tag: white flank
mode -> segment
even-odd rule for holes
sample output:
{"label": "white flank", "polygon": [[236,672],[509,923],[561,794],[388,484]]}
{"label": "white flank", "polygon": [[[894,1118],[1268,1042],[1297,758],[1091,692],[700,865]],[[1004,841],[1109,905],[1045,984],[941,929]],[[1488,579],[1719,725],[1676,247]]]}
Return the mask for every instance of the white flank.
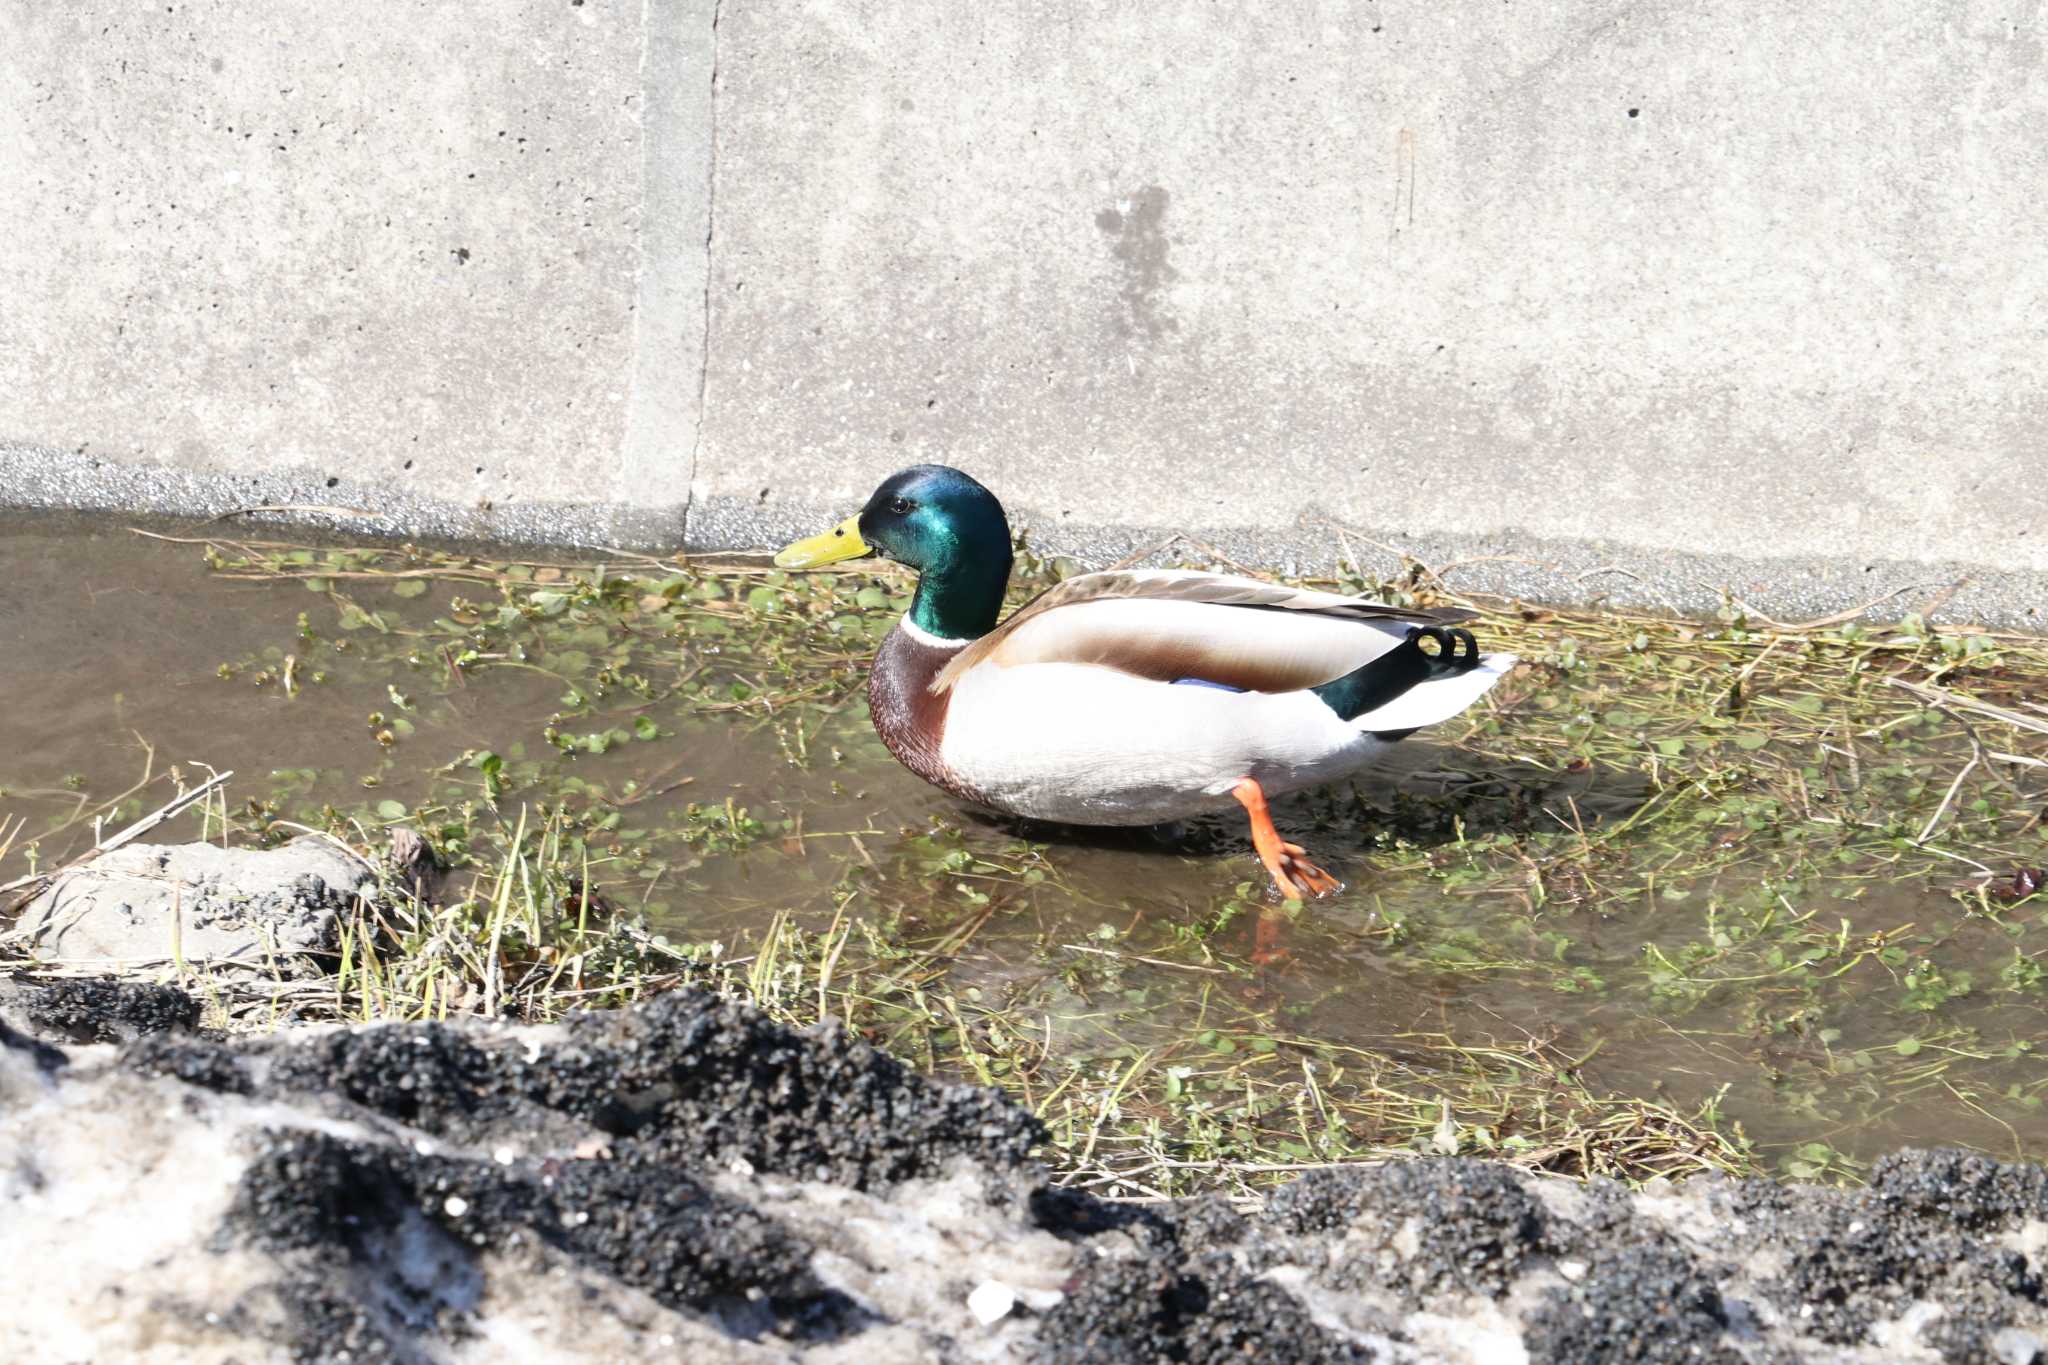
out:
{"label": "white flank", "polygon": [[1080,824],[1129,825],[1156,823],[1234,806],[1231,787],[1249,775],[1272,795],[1324,784],[1369,766],[1389,745],[1371,732],[1417,728],[1455,716],[1491,688],[1517,662],[1512,655],[1491,654],[1468,673],[1419,685],[1387,705],[1345,723],[1313,692],[1242,693],[1150,681],[1107,667],[1067,663],[975,668],[954,687],[942,747],[943,761],[998,808],[1030,817]]}
{"label": "white flank", "polygon": [[1110,668],[1073,664],[1034,664],[1011,668],[976,668],[955,687],[942,746],[945,763],[999,808],[1032,817],[1084,824],[1128,825],[1154,823],[1234,805],[1229,789],[1242,777],[1252,776],[1273,793],[1331,781],[1366,765],[1385,745],[1342,721],[1313,693],[1238,693],[1145,680]]}

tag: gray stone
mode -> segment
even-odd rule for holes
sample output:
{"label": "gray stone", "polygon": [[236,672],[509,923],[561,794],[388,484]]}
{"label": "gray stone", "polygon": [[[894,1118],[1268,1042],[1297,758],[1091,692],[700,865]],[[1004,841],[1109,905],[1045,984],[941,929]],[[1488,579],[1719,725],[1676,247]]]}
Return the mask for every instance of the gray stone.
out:
{"label": "gray stone", "polygon": [[1990,1347],[2000,1365],[2038,1365],[2048,1353],[2048,1343],[2036,1334],[2017,1327],[2007,1327],[1999,1330],[1991,1336]]}
{"label": "gray stone", "polygon": [[167,846],[135,844],[112,851],[58,878],[31,902],[7,938],[11,947],[44,962],[116,967],[169,962],[180,956],[187,964],[235,965],[287,972],[295,956],[334,949],[339,917],[376,883],[370,868],[326,840],[307,837],[275,850],[222,849],[205,843]]}

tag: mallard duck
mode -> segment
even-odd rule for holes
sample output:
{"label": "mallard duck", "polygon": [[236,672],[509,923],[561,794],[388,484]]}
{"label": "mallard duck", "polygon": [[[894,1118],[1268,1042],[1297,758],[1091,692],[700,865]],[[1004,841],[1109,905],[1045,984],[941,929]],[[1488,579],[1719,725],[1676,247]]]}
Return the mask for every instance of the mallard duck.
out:
{"label": "mallard duck", "polygon": [[1462,611],[1413,609],[1216,573],[1141,569],[1086,573],[1066,579],[999,622],[1013,561],[1009,525],[998,499],[973,477],[947,466],[919,465],[885,479],[857,515],[779,552],[777,565],[801,569],[878,553],[918,571],[915,599],[881,644],[868,683],[872,720],[885,745],[910,772],[963,800],[1012,815],[1082,825],[1150,825],[1240,805],[1249,817],[1253,845],[1280,895],[1290,901],[1338,890],[1339,883],[1275,830],[1267,798],[1333,781],[1367,767],[1393,742],[1471,706],[1514,665],[1513,655],[1479,653]]}

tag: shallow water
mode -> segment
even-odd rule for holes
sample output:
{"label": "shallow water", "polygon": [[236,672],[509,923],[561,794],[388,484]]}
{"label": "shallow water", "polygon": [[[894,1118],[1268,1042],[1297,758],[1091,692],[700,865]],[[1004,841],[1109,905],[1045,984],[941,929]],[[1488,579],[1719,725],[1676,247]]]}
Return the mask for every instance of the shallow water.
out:
{"label": "shallow water", "polygon": [[[1643,742],[1642,757],[1561,764],[1528,741],[1538,731],[1570,734],[1591,689],[1567,676],[1512,686],[1461,747],[1420,738],[1401,746],[1393,772],[1283,804],[1280,823],[1347,886],[1290,917],[1273,904],[1237,821],[1217,819],[1170,831],[1094,832],[1028,827],[976,815],[897,768],[867,728],[859,660],[900,599],[900,581],[865,587],[857,611],[807,605],[796,663],[734,635],[791,607],[758,577],[659,585],[661,567],[622,559],[613,571],[641,577],[610,616],[558,601],[574,574],[528,566],[512,587],[446,577],[438,560],[409,578],[307,558],[250,581],[208,567],[199,546],[146,538],[111,524],[19,518],[0,523],[0,883],[64,859],[213,770],[236,772],[222,802],[177,820],[160,838],[347,822],[365,843],[400,821],[461,833],[573,807],[606,897],[673,941],[750,952],[779,912],[813,932],[850,917],[870,926],[863,960],[968,1011],[952,1043],[1017,1082],[1022,1035],[1066,1073],[1133,1083],[1111,1093],[1119,1119],[1301,1132],[1278,1149],[1308,1159],[1428,1131],[1448,1095],[1469,1150],[1542,1129],[1530,1106],[1609,1095],[1652,1098],[1758,1141],[1767,1157],[1807,1174],[1905,1143],[1959,1142],[1999,1152],[2048,1156],[2047,1074],[2032,1047],[2045,1028],[2037,900],[1976,895],[2023,864],[1984,861],[2012,830],[2004,794],[1959,783],[1954,851],[1934,856],[1860,824],[1891,801],[1916,828],[1971,751],[1954,727],[1913,718],[1850,745],[1853,785],[1826,758],[1772,771],[1818,793],[1797,813],[1742,766],[1809,742],[1816,710],[1793,696],[1767,751],[1705,737]],[[537,608],[463,663],[460,630],[510,595]],[[1225,1104],[1243,1083],[1295,1065],[1322,1078],[1279,1098]],[[1251,962],[1261,920],[1288,951],[1271,969]],[[1371,1100],[1338,1101],[1346,1069],[1368,1076]]]}

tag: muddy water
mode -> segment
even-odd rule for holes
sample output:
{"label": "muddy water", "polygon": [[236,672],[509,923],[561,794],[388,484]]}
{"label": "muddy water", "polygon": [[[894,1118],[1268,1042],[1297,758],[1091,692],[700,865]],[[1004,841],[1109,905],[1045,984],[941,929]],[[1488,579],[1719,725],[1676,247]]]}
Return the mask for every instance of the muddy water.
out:
{"label": "muddy water", "polygon": [[26,851],[57,862],[92,844],[92,815],[101,803],[135,790],[105,814],[108,828],[165,804],[180,778],[189,784],[215,771],[235,771],[230,800],[293,789],[308,802],[360,803],[365,775],[390,783],[397,794],[425,792],[425,771],[499,728],[499,717],[543,708],[555,689],[533,674],[507,673],[473,696],[465,688],[435,702],[437,724],[403,762],[381,750],[366,717],[390,706],[385,674],[351,667],[346,655],[307,651],[307,670],[326,668],[328,681],[296,691],[219,676],[223,665],[250,658],[279,658],[295,639],[300,613],[324,607],[295,586],[233,582],[209,574],[193,548],[146,539],[116,524],[0,515],[0,781],[6,811],[27,821],[11,858],[0,863],[0,881],[27,870]]}
{"label": "muddy water", "polygon": [[[1447,1043],[1586,1091],[1653,1097],[1687,1110],[1718,1098],[1720,1117],[1775,1152],[1817,1141],[1852,1157],[1910,1143],[1961,1142],[2000,1152],[2048,1153],[2041,993],[2012,964],[2042,950],[2033,916],[1969,919],[1950,879],[1881,880],[1856,853],[1839,861],[1839,880],[1785,885],[1667,882],[1532,893],[1509,851],[1470,842],[1508,831],[1529,846],[1563,848],[1638,812],[1655,784],[1634,767],[1551,772],[1411,740],[1388,775],[1286,804],[1280,822],[1347,885],[1282,923],[1236,822],[1217,820],[1169,831],[1097,833],[1027,827],[977,816],[898,769],[868,731],[855,662],[807,709],[772,713],[577,695],[604,641],[587,631],[457,669],[432,625],[484,593],[464,582],[240,581],[208,570],[198,550],[98,523],[0,519],[0,883],[71,855],[209,771],[235,771],[224,806],[238,826],[348,819],[365,839],[390,822],[510,819],[523,800],[589,800],[610,809],[616,858],[596,868],[606,893],[674,940],[746,949],[779,911],[816,930],[849,911],[956,994],[1041,1029],[1049,1049],[1111,1068],[1133,1058],[1181,1062],[1190,1075],[1247,1039],[1290,1038],[1411,1061],[1414,1107],[1431,1112]],[[1759,970],[1703,988],[1663,980],[1656,962],[1750,952]],[[717,644],[641,642],[638,666],[690,679],[717,665]],[[1260,922],[1288,949],[1277,967],[1248,968]],[[1879,930],[1918,936],[1907,959],[1857,947]],[[168,837],[219,834],[219,808],[179,818]],[[1458,1117],[1497,1134],[1515,1130],[1516,1114],[1478,1110]],[[512,793],[494,793],[479,763],[491,754],[516,778]],[[567,750],[547,737],[564,729],[614,738]]]}

